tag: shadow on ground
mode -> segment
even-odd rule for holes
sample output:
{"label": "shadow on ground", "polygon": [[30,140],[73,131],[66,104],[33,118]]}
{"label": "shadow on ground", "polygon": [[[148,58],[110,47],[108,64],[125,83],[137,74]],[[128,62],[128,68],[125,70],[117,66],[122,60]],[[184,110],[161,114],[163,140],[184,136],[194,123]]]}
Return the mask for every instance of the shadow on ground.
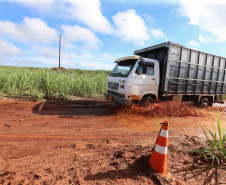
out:
{"label": "shadow on ground", "polygon": [[224,171],[222,174],[223,169],[226,168],[226,167],[222,166],[218,167],[215,163],[214,167],[211,167],[211,161],[206,161],[202,160],[202,163],[197,162],[183,168],[175,169],[174,174],[181,175],[182,177],[181,179],[186,182],[188,182],[193,179],[196,179],[198,183],[199,180],[200,182],[200,177],[205,177],[203,183],[202,183],[203,185],[210,184],[223,184]]}
{"label": "shadow on ground", "polygon": [[[151,179],[152,177],[153,179],[152,174],[155,173],[151,168],[149,165],[148,160],[149,162],[150,155],[146,156],[142,156],[134,161],[134,163],[130,165],[129,163],[128,166],[126,169],[115,170],[111,170],[106,172],[99,172],[95,174],[88,175],[83,179],[87,181],[99,180],[110,179],[110,180],[123,179],[129,178],[134,179],[138,179],[139,176],[144,176]],[[112,165],[114,165],[113,163]]]}
{"label": "shadow on ground", "polygon": [[34,114],[45,115],[57,115],[69,117],[72,116],[108,116],[114,114],[116,114],[120,107],[115,104],[111,102],[94,101],[84,102],[76,102],[71,101],[73,102],[48,102],[40,103],[34,106],[32,110]]}

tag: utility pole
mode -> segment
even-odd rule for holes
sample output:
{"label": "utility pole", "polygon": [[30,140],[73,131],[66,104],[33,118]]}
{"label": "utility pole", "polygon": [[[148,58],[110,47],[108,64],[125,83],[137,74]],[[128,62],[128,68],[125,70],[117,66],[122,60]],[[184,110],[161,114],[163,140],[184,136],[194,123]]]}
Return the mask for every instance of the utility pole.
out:
{"label": "utility pole", "polygon": [[60,69],[60,64],[61,50],[61,36],[63,35],[59,34],[59,67]]}

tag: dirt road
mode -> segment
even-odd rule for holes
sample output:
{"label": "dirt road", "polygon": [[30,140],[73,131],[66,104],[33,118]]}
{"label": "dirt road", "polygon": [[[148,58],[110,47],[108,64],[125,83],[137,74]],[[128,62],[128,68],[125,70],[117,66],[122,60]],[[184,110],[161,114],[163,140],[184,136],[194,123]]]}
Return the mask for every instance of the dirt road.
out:
{"label": "dirt road", "polygon": [[[158,132],[157,122],[154,116],[135,112],[115,105],[110,102],[104,101],[43,102],[45,103],[28,101],[6,100],[0,100],[0,160],[1,164],[0,169],[0,184],[6,184],[10,183],[15,184],[158,184],[159,180],[148,164],[149,153],[156,139]],[[175,179],[169,183],[180,183],[184,184],[189,183],[198,184],[203,183],[217,183],[226,182],[225,166],[221,167],[217,172],[210,168],[209,163],[203,162],[193,156],[179,152],[178,150],[188,145],[191,147],[198,144],[192,142],[191,138],[198,135],[201,140],[205,138],[200,126],[200,124],[205,125],[212,128],[212,123],[216,123],[214,116],[217,116],[217,107],[212,107],[204,110],[193,107],[192,108],[196,116],[173,117],[170,123],[174,127],[170,134],[168,169],[172,174]],[[226,116],[225,107],[221,107],[221,119],[223,124],[223,128],[226,128]],[[161,123],[164,119],[163,116],[157,117]],[[219,174],[219,170],[224,172],[217,176],[215,173]],[[195,164],[200,164],[199,166],[191,166]],[[167,116],[168,121],[172,116]]]}

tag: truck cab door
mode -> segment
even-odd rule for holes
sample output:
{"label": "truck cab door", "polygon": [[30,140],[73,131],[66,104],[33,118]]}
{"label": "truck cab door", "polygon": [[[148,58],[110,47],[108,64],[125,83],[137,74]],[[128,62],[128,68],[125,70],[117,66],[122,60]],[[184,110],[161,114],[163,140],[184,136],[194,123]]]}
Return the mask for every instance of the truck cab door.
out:
{"label": "truck cab door", "polygon": [[159,64],[156,62],[148,62],[140,61],[133,77],[132,84],[131,95],[134,95],[134,97],[138,97],[138,95],[140,100],[145,94],[155,94],[157,98],[158,96],[159,77]]}

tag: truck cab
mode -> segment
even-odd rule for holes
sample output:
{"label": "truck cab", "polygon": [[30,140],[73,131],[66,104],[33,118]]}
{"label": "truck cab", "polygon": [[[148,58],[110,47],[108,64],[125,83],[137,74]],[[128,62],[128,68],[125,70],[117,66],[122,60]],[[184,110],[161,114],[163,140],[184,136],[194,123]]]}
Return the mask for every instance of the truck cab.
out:
{"label": "truck cab", "polygon": [[107,79],[107,89],[105,93],[105,97],[113,101],[113,102],[125,105],[131,105],[135,103],[140,103],[142,106],[156,100],[158,98],[159,80],[160,79],[159,74],[159,63],[156,59],[143,58],[139,56],[131,56],[127,57],[120,58],[115,61],[116,65],[112,71]]}

